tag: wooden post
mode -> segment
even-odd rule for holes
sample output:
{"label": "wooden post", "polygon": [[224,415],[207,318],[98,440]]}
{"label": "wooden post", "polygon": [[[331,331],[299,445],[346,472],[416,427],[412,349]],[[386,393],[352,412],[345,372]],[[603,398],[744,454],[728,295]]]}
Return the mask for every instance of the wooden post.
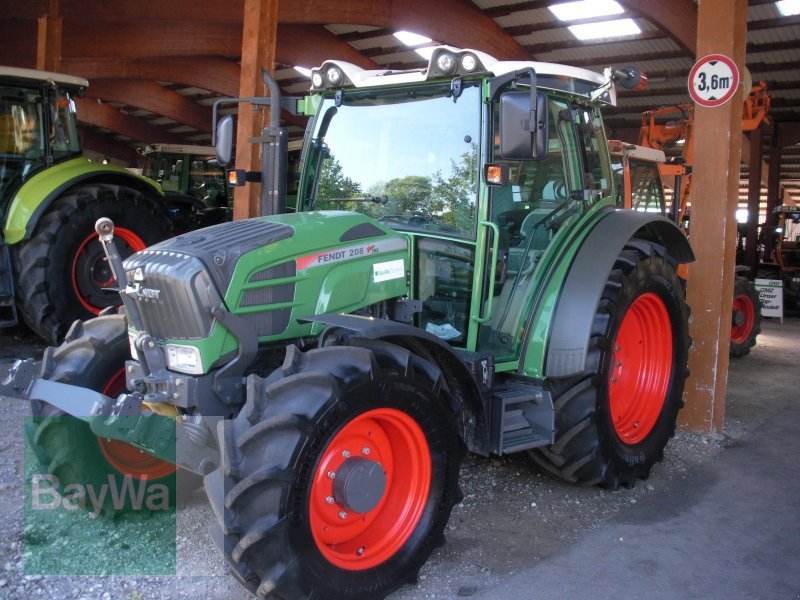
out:
{"label": "wooden post", "polygon": [[[274,68],[277,28],[278,0],[244,0],[244,20],[240,84],[239,97],[265,96],[267,92],[260,69],[264,68],[273,74]],[[261,171],[261,145],[251,139],[261,137],[262,129],[268,124],[269,110],[261,106],[257,111],[249,104],[240,104],[237,129],[236,167],[252,171]],[[242,187],[235,188],[233,218],[240,219],[259,216],[261,185],[250,183]]]}
{"label": "wooden post", "polygon": [[772,256],[775,245],[775,229],[777,221],[773,210],[780,204],[780,178],[782,146],[781,124],[773,122],[773,132],[770,149],[768,178],[766,216],[764,227],[765,233],[765,246],[764,259],[767,263],[772,261]]}
{"label": "wooden post", "polygon": [[37,46],[36,69],[59,72],[61,67],[62,25],[62,20],[59,16],[59,0],[50,0],[48,14],[42,16],[38,19],[37,28]]}
{"label": "wooden post", "polygon": [[758,255],[757,251],[758,241],[758,232],[763,156],[763,125],[752,131],[750,139],[750,166],[748,188],[748,215],[745,246],[745,265],[749,267],[751,276],[755,277],[758,264]]}
{"label": "wooden post", "polygon": [[[692,185],[691,241],[697,260],[689,266],[687,299],[692,309],[690,332],[694,342],[689,357],[690,376],[685,392],[686,406],[679,416],[681,426],[696,431],[721,431],[724,420],[724,405],[727,379],[735,255],[736,226],[735,213],[738,202],[738,188],[742,126],[741,122],[743,91],[741,84],[733,98],[723,105],[713,108],[695,107],[695,162]],[[726,55],[736,63],[739,71],[743,73],[746,36],[747,0],[703,0],[698,7],[697,58],[712,54]]]}

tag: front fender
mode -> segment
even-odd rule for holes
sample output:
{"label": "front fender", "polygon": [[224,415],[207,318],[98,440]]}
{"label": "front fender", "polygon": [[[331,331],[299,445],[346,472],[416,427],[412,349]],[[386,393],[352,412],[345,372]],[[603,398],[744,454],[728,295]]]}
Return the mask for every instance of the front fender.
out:
{"label": "front fender", "polygon": [[95,182],[127,185],[144,193],[163,197],[163,192],[156,182],[116,166],[93,163],[83,156],[52,165],[33,176],[20,187],[12,199],[7,212],[4,227],[4,238],[9,245],[17,243],[30,237],[39,219],[55,200],[70,188],[80,183],[85,184]]}
{"label": "front fender", "polygon": [[544,373],[546,377],[566,377],[580,373],[584,370],[592,325],[600,297],[615,261],[626,243],[633,238],[648,240],[665,246],[671,256],[681,263],[694,262],[694,255],[686,237],[674,223],[658,215],[627,210],[618,210],[610,212],[596,224],[584,241],[574,260],[562,287],[559,299],[551,325],[546,354]]}

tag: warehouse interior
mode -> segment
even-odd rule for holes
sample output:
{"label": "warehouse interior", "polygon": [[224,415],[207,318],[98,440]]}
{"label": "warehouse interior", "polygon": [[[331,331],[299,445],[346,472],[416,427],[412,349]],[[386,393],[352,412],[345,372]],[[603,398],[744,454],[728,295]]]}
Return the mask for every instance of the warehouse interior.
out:
{"label": "warehouse interior", "polygon": [[[426,69],[435,46],[478,50],[500,60],[556,63],[602,73],[604,68],[635,66],[647,75],[644,89],[617,89],[616,105],[602,109],[606,139],[645,145],[656,123],[665,129],[679,120],[690,127],[657,148],[675,165],[686,161],[686,135],[692,135],[691,198],[694,258],[688,269],[685,300],[691,308],[685,406],[677,416],[678,441],[704,460],[685,459],[685,471],[655,472],[655,489],[669,491],[664,500],[651,500],[651,485],[641,481],[629,507],[616,491],[612,514],[599,517],[601,497],[578,488],[572,498],[593,508],[579,518],[562,506],[576,527],[549,531],[559,551],[540,553],[533,543],[509,543],[504,552],[531,552],[537,556],[485,567],[504,546],[465,534],[483,509],[501,520],[503,533],[511,538],[516,520],[498,515],[508,506],[497,498],[497,507],[469,496],[496,493],[480,484],[480,467],[470,463],[467,499],[456,505],[457,524],[449,526],[456,543],[438,551],[430,578],[402,588],[394,597],[542,597],[549,595],[613,597],[638,585],[639,578],[666,586],[651,597],[759,597],[753,578],[771,578],[767,596],[800,594],[797,558],[786,541],[798,527],[790,521],[791,491],[797,470],[765,443],[749,437],[767,432],[788,449],[796,446],[798,312],[788,304],[779,318],[764,318],[754,351],[741,358],[728,357],[737,277],[772,279],[772,271],[760,271],[762,263],[772,263],[778,240],[786,237],[783,247],[800,247],[797,210],[800,193],[800,0],[592,0],[571,13],[563,0],[337,0],[200,0],[190,3],[168,0],[30,0],[24,3],[0,0],[0,65],[62,73],[88,80],[88,89],[75,102],[82,148],[91,160],[141,171],[144,147],[155,144],[212,146],[212,107],[220,98],[268,96],[261,69],[273,74],[283,96],[304,96],[311,88],[311,70],[331,58],[385,73]],[[745,534],[741,549],[727,536],[715,544],[691,544],[690,560],[674,548],[697,527],[688,519],[669,532],[670,503],[689,507],[696,518],[722,530],[727,520],[746,520],[747,507],[738,502],[714,521],[716,505],[699,502],[703,494],[723,505],[726,495],[739,492],[775,518],[765,520],[763,535]],[[741,77],[732,99],[712,107],[696,106],[687,84],[694,66],[709,55],[722,55],[738,65]],[[235,166],[259,172],[261,157],[250,142],[268,125],[269,113],[224,107],[220,113],[238,115]],[[105,589],[100,578],[96,590],[75,582],[76,597],[126,593],[132,597],[174,598],[179,588],[171,583],[159,592],[156,578],[141,585],[150,595],[137,596],[136,582]],[[248,184],[233,191],[233,219],[260,216],[260,186]],[[664,574],[669,569],[686,569],[705,553],[730,552],[735,559],[713,562],[714,574],[691,570],[698,587]],[[0,333],[3,358],[42,358],[43,345]],[[0,576],[0,596],[14,584],[17,562],[25,544],[10,544],[3,552],[10,562]],[[230,597],[234,588],[216,558],[208,590],[210,597]],[[282,124],[297,146],[303,140],[309,118],[282,111]],[[520,474],[522,459],[497,459],[492,465],[497,481]],[[742,457],[743,471],[726,452],[750,450],[772,464],[763,471]],[[565,585],[559,569],[578,569],[596,556],[611,557]],[[538,512],[549,491],[536,480],[533,499],[510,510]],[[752,579],[744,572],[740,586],[718,583],[752,559]],[[661,511],[645,534],[635,526],[647,520],[647,511]],[[187,525],[186,544],[196,543],[204,534]],[[191,504],[186,514],[201,519],[214,516]],[[775,400],[761,415],[753,397]],[[0,484],[17,493],[12,474],[0,478]],[[773,494],[774,504],[757,496],[759,486]],[[753,558],[767,547],[775,563]],[[26,580],[13,589],[26,593],[37,580]],[[667,196],[672,201],[681,179],[673,180]],[[187,559],[193,578],[204,568]],[[609,571],[618,579],[600,584],[596,581]],[[598,516],[601,536],[586,523]],[[699,534],[712,539],[716,530],[710,525]],[[8,447],[22,453],[22,436]],[[15,531],[19,523],[10,518],[4,526]],[[530,588],[539,576],[542,593]],[[25,419],[15,407],[13,419]]]}

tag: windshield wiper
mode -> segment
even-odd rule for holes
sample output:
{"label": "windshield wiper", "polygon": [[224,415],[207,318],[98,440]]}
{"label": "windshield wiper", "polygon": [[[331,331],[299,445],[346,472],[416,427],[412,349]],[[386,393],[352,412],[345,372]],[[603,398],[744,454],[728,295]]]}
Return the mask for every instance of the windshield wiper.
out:
{"label": "windshield wiper", "polygon": [[389,198],[385,195],[381,196],[374,196],[352,197],[342,197],[320,198],[313,198],[311,201],[313,206],[320,202],[371,202],[384,205],[388,202]]}

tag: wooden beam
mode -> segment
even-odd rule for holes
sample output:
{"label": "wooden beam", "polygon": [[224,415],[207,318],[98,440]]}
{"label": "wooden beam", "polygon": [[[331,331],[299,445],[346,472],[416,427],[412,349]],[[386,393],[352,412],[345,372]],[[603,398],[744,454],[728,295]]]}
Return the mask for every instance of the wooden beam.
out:
{"label": "wooden beam", "polygon": [[0,20],[0,39],[2,43],[0,47],[0,64],[26,68],[36,68],[36,63],[38,39],[38,22],[34,20],[24,20],[14,18]]}
{"label": "wooden beam", "polygon": [[336,3],[325,0],[296,0],[282,3],[279,12],[279,21],[283,24],[317,24],[340,23],[357,24],[385,28],[389,31],[409,30],[450,45],[480,49],[502,60],[530,60],[530,56],[519,43],[473,3],[467,0],[438,0],[434,2],[421,2],[417,0],[388,0],[381,2],[370,0],[342,0]]}
{"label": "wooden beam", "polygon": [[238,64],[222,57],[205,55],[188,57],[172,56],[145,58],[128,58],[116,56],[110,56],[98,58],[85,58],[75,57],[62,59],[62,66],[65,72],[86,78],[91,82],[97,79],[111,79],[118,78],[168,81],[201,88],[226,96],[233,97],[237,95],[239,87],[240,68]]}
{"label": "wooden beam", "polygon": [[275,52],[275,60],[282,63],[297,66],[304,66],[308,68],[319,66],[327,59],[335,59],[347,61],[366,69],[374,69],[379,68],[379,64],[363,55],[350,45],[341,41],[333,34],[322,26],[316,25],[282,25],[277,26],[277,36],[278,42]]}
{"label": "wooden beam", "polygon": [[171,22],[151,21],[144,22],[92,21],[70,22],[65,18],[63,37],[63,57],[102,58],[113,56],[132,58],[167,56],[217,55],[222,56],[239,56],[241,52],[241,26],[235,23],[180,21]]}
{"label": "wooden beam", "polygon": [[763,152],[763,131],[761,126],[750,132],[750,141],[748,191],[748,215],[745,244],[745,263],[750,269],[751,276],[755,277],[758,263],[757,245],[761,191],[761,187]]}
{"label": "wooden beam", "polygon": [[780,122],[780,147],[782,148],[800,143],[800,122]]}
{"label": "wooden beam", "polygon": [[[204,0],[188,4],[177,0],[115,0],[111,2],[88,2],[84,0],[61,0],[63,17],[85,21],[162,21],[184,22],[189,21],[223,23],[233,23],[241,27],[242,20],[243,0]],[[41,0],[26,0],[26,3]],[[10,0],[15,3],[19,0]]]}
{"label": "wooden beam", "polygon": [[769,160],[769,172],[767,186],[767,194],[766,217],[764,225],[765,237],[765,261],[772,261],[772,256],[775,244],[775,229],[777,222],[774,209],[781,204],[780,191],[780,185],[782,161],[783,124],[773,123],[773,132]]}
{"label": "wooden beam", "polygon": [[136,166],[139,160],[139,156],[135,149],[129,145],[111,138],[110,136],[101,134],[85,125],[79,125],[79,131],[82,148],[88,150],[126,162],[130,166]]}
{"label": "wooden beam", "polygon": [[[240,52],[242,57],[239,97],[266,96],[267,91],[263,82],[262,68],[274,73],[277,34],[278,0],[244,0],[244,26],[242,31]],[[251,142],[251,137],[260,138],[264,127],[268,124],[269,110],[262,107],[257,111],[251,106],[244,104],[240,106],[237,133],[236,167],[254,171],[261,171],[262,148],[260,144]],[[252,184],[235,188],[233,218],[238,219],[259,216],[261,212],[261,186]]]}
{"label": "wooden beam", "polygon": [[165,143],[182,144],[187,143],[186,139],[182,136],[168,132],[162,128],[151,125],[143,120],[123,113],[109,105],[100,103],[96,100],[84,98],[76,100],[77,106],[77,113],[79,121],[118,133],[144,145],[152,143]]}
{"label": "wooden beam", "polygon": [[[692,177],[692,196],[703,200],[692,204],[691,242],[698,261],[689,265],[687,292],[687,300],[693,311],[690,330],[693,341],[689,359],[690,376],[686,388],[686,406],[679,416],[682,425],[696,431],[721,431],[724,421],[726,384],[727,380],[737,225],[735,215],[738,204],[738,191],[742,120],[740,116],[744,90],[741,84],[732,99],[725,104],[714,108],[697,107],[695,111],[695,156],[703,157],[703,169],[694,169]],[[697,37],[697,55],[721,54],[730,57],[742,72],[744,65],[747,17],[747,0],[703,0],[699,7]]]}
{"label": "wooden beam", "polygon": [[115,102],[140,108],[173,119],[179,123],[189,125],[202,132],[210,133],[212,126],[212,111],[208,108],[204,107],[174,91],[168,89],[154,81],[141,81],[122,79],[97,79],[92,81],[86,93],[88,97],[100,99],[109,102]]}
{"label": "wooden beam", "polygon": [[38,18],[37,27],[37,45],[36,68],[42,70],[47,70],[57,72],[61,71],[62,21],[59,15],[59,0],[50,0],[47,13]]}

